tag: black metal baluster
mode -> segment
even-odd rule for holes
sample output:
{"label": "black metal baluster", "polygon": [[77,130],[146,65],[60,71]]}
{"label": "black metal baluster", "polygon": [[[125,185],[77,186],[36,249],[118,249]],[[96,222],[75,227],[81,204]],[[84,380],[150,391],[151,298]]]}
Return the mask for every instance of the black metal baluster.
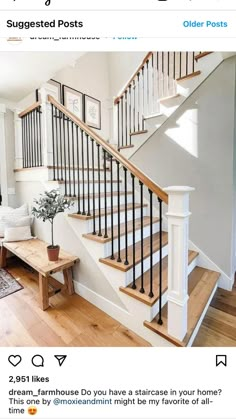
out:
{"label": "black metal baluster", "polygon": [[35,111],[35,125],[36,137],[37,153],[37,166],[40,166],[40,149],[39,142],[40,142],[39,138],[38,121],[38,107]]}
{"label": "black metal baluster", "polygon": [[140,131],[140,73],[138,73],[137,76],[137,99],[138,103],[137,106],[137,110],[138,126],[138,131]]}
{"label": "black metal baluster", "polygon": [[25,117],[22,117],[21,123],[22,127],[22,150],[23,164],[23,168],[27,167],[25,165]]}
{"label": "black metal baluster", "polygon": [[[59,131],[60,147],[60,158],[61,174],[61,181],[63,181],[63,156],[62,139],[62,114],[59,110]],[[75,198],[75,193],[74,196]]]}
{"label": "black metal baluster", "polygon": [[44,165],[43,164],[43,160],[42,143],[42,138],[41,121],[41,107],[39,107],[38,120],[39,118],[39,144],[40,152],[39,150],[40,156],[40,166]]}
{"label": "black metal baluster", "polygon": [[89,137],[87,133],[86,132],[87,148],[87,181],[88,189],[87,187],[88,193],[88,204],[87,215],[89,216],[91,215],[90,210],[90,169],[89,164],[90,166],[89,151]]}
{"label": "black metal baluster", "polygon": [[103,149],[104,167],[104,207],[105,223],[105,227],[104,238],[108,238],[107,229],[107,184],[106,161],[106,153],[105,149]]}
{"label": "black metal baluster", "polygon": [[135,264],[136,258],[136,249],[135,236],[136,230],[135,232],[136,227],[135,218],[135,177],[132,173],[131,175],[132,181],[132,216],[133,228],[132,226],[133,232],[133,278],[132,289],[136,290],[136,268]]}
{"label": "black metal baluster", "polygon": [[149,297],[151,298],[154,296],[153,291],[153,193],[150,189],[149,191],[150,205],[150,288]]}
{"label": "black metal baluster", "polygon": [[57,115],[58,111],[56,107],[55,110],[55,116],[56,132],[56,140],[55,144],[56,148],[56,158],[57,174],[57,179],[58,181],[60,180],[60,176],[59,159],[59,153],[58,130],[58,113]]}
{"label": "black metal baluster", "polygon": [[162,317],[162,201],[159,197],[158,199],[159,205],[159,216],[160,234],[160,252],[159,271],[159,307],[158,324],[161,325],[163,324]]}
{"label": "black metal baluster", "polygon": [[29,118],[28,113],[25,118],[26,118],[26,133],[25,140],[26,156],[26,169],[29,165],[29,157],[28,146],[29,140],[28,142],[29,132]]}
{"label": "black metal baluster", "polygon": [[33,114],[31,111],[30,116],[30,140],[31,154],[31,158],[30,167],[32,167],[33,166],[34,156],[33,134]]}
{"label": "black metal baluster", "polygon": [[96,218],[95,201],[95,178],[94,161],[94,139],[91,138],[92,146],[92,173],[93,191],[93,235],[96,235]]}
{"label": "black metal baluster", "polygon": [[81,214],[81,210],[80,203],[81,205],[81,200],[80,177],[80,160],[79,143],[79,128],[80,127],[76,126],[76,133],[77,151],[77,173],[78,191],[78,207],[77,214]]}
{"label": "black metal baluster", "polygon": [[70,127],[69,125],[70,121],[68,117],[67,122],[67,138],[68,154],[68,175],[69,191],[69,197],[71,197],[72,196],[71,191],[71,175],[70,158]]}
{"label": "black metal baluster", "polygon": [[123,102],[124,98],[122,95],[121,102],[121,142],[123,147],[124,145],[124,111],[123,107],[124,109]]}
{"label": "black metal baluster", "polygon": [[117,206],[118,214],[117,212],[118,222],[118,255],[117,262],[121,262],[122,260],[121,261],[120,238],[120,165],[119,161],[116,161],[117,167]]}
{"label": "black metal baluster", "polygon": [[165,69],[165,55],[163,51],[162,53],[162,84],[163,92],[163,96],[165,96],[165,73],[164,75]]}
{"label": "black metal baluster", "polygon": [[110,178],[110,182],[111,200],[111,255],[110,259],[113,260],[115,259],[114,254],[114,218],[113,199],[113,157],[114,156],[110,155],[110,172],[111,170]]}
{"label": "black metal baluster", "polygon": [[66,115],[62,114],[63,120],[63,138],[64,142],[63,140],[64,146],[64,170],[65,186],[65,196],[67,196],[67,169],[66,152],[66,131],[65,120],[65,116]]}
{"label": "black metal baluster", "polygon": [[193,54],[192,67],[192,71],[194,74],[195,68],[195,54],[193,51],[192,56]]}
{"label": "black metal baluster", "polygon": [[82,168],[82,186],[83,190],[82,199],[82,206],[83,212],[82,210],[82,215],[86,215],[85,208],[85,178],[84,161],[84,133],[82,129],[81,130],[81,150]]}
{"label": "black metal baluster", "polygon": [[128,256],[128,215],[127,211],[128,213],[127,192],[127,168],[123,167],[124,173],[125,199],[125,258],[124,265],[129,265]]}
{"label": "black metal baluster", "polygon": [[99,227],[98,236],[100,237],[102,236],[101,221],[101,189],[100,166],[100,144],[97,144],[97,153],[98,171],[98,204],[99,212],[98,210],[99,218]]}
{"label": "black metal baluster", "polygon": [[140,208],[141,214],[141,228],[140,226],[141,232],[141,284],[140,293],[145,293],[144,284],[144,247],[143,228],[143,184],[140,180],[139,184],[140,186],[140,198],[141,210]]}
{"label": "black metal baluster", "polygon": [[37,145],[36,128],[36,119],[35,121],[36,114],[36,110],[33,110],[32,112],[33,128],[33,135],[34,149],[34,153],[33,166],[36,167],[37,167]]}
{"label": "black metal baluster", "polygon": [[75,160],[74,137],[74,123],[75,122],[71,121],[71,125],[72,141],[71,150],[72,148],[72,170],[73,188],[73,197],[76,197],[76,189],[75,168]]}

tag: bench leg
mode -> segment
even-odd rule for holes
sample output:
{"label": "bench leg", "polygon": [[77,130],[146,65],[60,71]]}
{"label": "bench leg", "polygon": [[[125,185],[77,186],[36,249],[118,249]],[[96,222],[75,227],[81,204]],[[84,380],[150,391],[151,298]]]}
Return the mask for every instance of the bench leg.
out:
{"label": "bench leg", "polygon": [[73,278],[72,277],[72,271],[70,267],[69,269],[67,269],[63,270],[64,281],[68,294],[71,295],[75,293],[74,290]]}
{"label": "bench leg", "polygon": [[49,306],[49,302],[48,285],[48,278],[43,276],[40,273],[39,275],[39,303],[42,310],[46,310]]}
{"label": "bench leg", "polygon": [[1,248],[1,256],[0,267],[2,268],[6,267],[6,260],[7,254],[7,250],[3,245]]}

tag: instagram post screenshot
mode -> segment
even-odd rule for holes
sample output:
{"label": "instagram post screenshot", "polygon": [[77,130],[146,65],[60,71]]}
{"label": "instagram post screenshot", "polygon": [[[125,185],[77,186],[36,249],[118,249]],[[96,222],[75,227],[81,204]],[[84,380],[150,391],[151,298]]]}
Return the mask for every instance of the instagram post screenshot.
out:
{"label": "instagram post screenshot", "polygon": [[1,0],[0,5],[0,374],[0,420],[30,419],[53,420],[142,420],[193,419],[236,420],[235,397],[236,353],[236,17],[236,3],[230,0],[113,0]]}

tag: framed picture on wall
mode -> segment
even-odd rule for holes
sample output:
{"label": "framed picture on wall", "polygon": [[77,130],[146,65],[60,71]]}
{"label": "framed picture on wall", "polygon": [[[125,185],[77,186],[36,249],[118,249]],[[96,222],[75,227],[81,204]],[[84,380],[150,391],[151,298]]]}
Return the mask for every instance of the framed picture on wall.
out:
{"label": "framed picture on wall", "polygon": [[[57,88],[53,90],[55,91],[50,93],[57,101],[61,103],[62,97],[62,92],[61,83],[53,79],[51,79],[44,85],[43,86],[47,87],[47,85],[52,85]],[[35,93],[36,98],[36,102],[39,101],[41,101],[40,91],[38,88]],[[48,87],[49,89],[49,86]]]}
{"label": "framed picture on wall", "polygon": [[62,90],[63,94],[62,96],[63,104],[64,106],[81,120],[83,121],[84,119],[83,98],[83,94],[81,92],[74,89],[68,86],[64,85],[63,86]]}
{"label": "framed picture on wall", "polygon": [[84,101],[85,119],[85,123],[89,126],[96,129],[101,129],[101,102],[98,100],[90,96],[86,95],[84,95]]}

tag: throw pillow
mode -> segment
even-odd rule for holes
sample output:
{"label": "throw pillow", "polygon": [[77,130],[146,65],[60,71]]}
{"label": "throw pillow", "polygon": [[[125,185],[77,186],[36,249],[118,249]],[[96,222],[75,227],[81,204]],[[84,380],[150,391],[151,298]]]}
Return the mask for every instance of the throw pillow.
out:
{"label": "throw pillow", "polygon": [[30,226],[21,226],[19,227],[13,227],[5,228],[4,238],[4,242],[9,242],[22,241],[32,239],[31,230],[30,231]]}
{"label": "throw pillow", "polygon": [[3,237],[4,235],[4,223],[3,218],[6,217],[10,216],[11,220],[14,221],[15,221],[23,217],[28,216],[28,206],[29,205],[25,204],[20,207],[15,209],[10,207],[4,207],[0,206],[0,237]]}

